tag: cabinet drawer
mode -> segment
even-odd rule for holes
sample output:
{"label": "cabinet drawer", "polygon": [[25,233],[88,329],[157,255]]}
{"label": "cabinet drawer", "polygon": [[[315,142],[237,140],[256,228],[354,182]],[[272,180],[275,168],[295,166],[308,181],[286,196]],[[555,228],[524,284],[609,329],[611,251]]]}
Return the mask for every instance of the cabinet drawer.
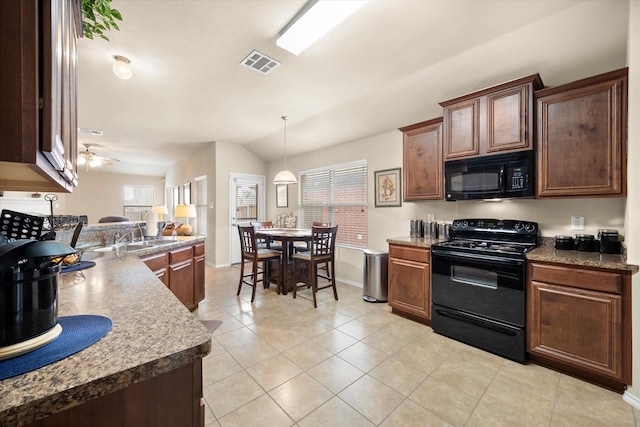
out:
{"label": "cabinet drawer", "polygon": [[154,271],[166,268],[167,263],[166,260],[166,252],[155,254],[151,255],[141,258],[144,263],[148,266],[150,270]]}
{"label": "cabinet drawer", "polygon": [[530,279],[532,280],[569,286],[584,289],[617,294],[621,294],[622,290],[622,278],[620,274],[589,270],[568,268],[559,266],[531,263],[530,268]]}
{"label": "cabinet drawer", "polygon": [[429,263],[430,254],[430,250],[425,248],[420,248],[403,246],[395,245],[389,245],[389,256],[392,257],[424,263]]}
{"label": "cabinet drawer", "polygon": [[205,244],[203,243],[199,244],[196,244],[194,247],[194,256],[203,255],[205,252]]}
{"label": "cabinet drawer", "polygon": [[184,248],[169,252],[169,264],[173,264],[189,260],[193,257],[193,247],[187,247],[189,248]]}

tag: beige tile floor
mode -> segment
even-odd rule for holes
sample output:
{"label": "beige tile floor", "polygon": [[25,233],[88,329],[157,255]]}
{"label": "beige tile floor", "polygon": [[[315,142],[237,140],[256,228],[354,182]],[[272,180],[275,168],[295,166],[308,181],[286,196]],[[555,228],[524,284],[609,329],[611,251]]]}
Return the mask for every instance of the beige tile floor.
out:
{"label": "beige tile floor", "polygon": [[206,269],[206,298],[195,313],[199,318],[223,320],[223,324],[212,334],[212,351],[203,361],[203,381],[207,426],[471,426],[640,426],[640,413],[623,401],[621,395],[534,364],[522,365],[493,355],[435,334],[427,327],[393,314],[387,304],[373,304],[362,301],[362,288],[343,284],[338,285],[339,302],[334,300],[330,289],[320,291],[317,310],[312,307],[309,291],[299,291],[297,300],[259,287],[254,304],[249,304],[251,288],[247,286],[236,296],[239,267]]}

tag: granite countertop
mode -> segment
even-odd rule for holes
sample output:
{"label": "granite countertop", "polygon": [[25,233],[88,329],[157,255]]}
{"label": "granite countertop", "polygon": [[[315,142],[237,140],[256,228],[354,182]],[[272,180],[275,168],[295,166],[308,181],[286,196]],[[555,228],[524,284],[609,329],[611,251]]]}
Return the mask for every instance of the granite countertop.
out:
{"label": "granite countertop", "polygon": [[86,401],[124,388],[134,383],[168,372],[207,355],[211,347],[211,337],[207,330],[134,254],[114,252],[85,252],[83,259],[96,261],[96,266],[88,269],[61,274],[59,281],[59,315],[97,314],[109,317],[113,323],[112,330],[97,343],[67,358],[34,371],[0,381],[0,425],[22,425],[80,404]]}
{"label": "granite countertop", "polygon": [[388,243],[393,244],[405,246],[419,247],[424,248],[431,248],[432,244],[439,243],[445,240],[439,239],[426,238],[406,237],[395,237],[393,238],[388,238],[387,241]]}
{"label": "granite countertop", "polygon": [[598,252],[585,252],[573,250],[558,250],[551,246],[540,246],[525,254],[528,261],[540,261],[557,263],[562,264],[607,269],[629,271],[633,274],[638,273],[638,266],[626,263],[622,255],[616,254],[602,254]]}
{"label": "granite countertop", "polygon": [[[627,264],[623,256],[614,254],[601,254],[598,252],[584,252],[572,250],[557,250],[552,246],[550,246],[549,239],[542,237],[542,245],[531,251],[526,254],[526,259],[532,261],[541,261],[569,265],[581,266],[625,271],[629,271],[633,274],[637,273],[639,269],[638,265]],[[387,239],[387,243],[415,247],[430,248],[432,244],[438,243],[443,240],[427,238],[398,237]]]}
{"label": "granite countertop", "polygon": [[[134,248],[138,244],[142,244],[140,249],[121,251],[114,250],[113,252],[134,254],[139,257],[167,251],[181,247],[186,246],[205,241],[205,236],[177,236],[176,238],[170,237],[166,237],[151,240],[147,239],[144,243],[152,245],[148,247],[142,242],[133,242]],[[106,248],[109,253],[111,247],[118,245],[110,245],[107,247],[87,247],[84,251],[99,252],[103,252]],[[80,244],[78,249],[84,249]],[[161,244],[154,245],[154,243],[163,243]],[[123,245],[128,245],[126,241]]]}

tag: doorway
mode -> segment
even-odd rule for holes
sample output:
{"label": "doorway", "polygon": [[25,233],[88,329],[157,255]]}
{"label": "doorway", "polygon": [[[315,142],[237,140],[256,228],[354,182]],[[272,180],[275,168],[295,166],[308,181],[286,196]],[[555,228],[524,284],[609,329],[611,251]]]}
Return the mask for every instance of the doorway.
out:
{"label": "doorway", "polygon": [[239,236],[237,228],[237,224],[248,224],[265,218],[266,214],[265,206],[266,206],[265,176],[258,175],[236,174],[231,172],[230,177],[229,205],[230,207],[230,227],[229,231],[230,249],[230,256],[231,264],[239,263],[241,260],[241,252]]}

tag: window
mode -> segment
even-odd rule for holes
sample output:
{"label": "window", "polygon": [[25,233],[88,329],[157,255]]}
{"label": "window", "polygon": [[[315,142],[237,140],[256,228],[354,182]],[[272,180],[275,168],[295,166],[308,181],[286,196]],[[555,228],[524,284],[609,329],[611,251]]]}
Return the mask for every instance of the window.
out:
{"label": "window", "polygon": [[356,247],[367,247],[367,165],[366,160],[324,167],[300,172],[300,196],[299,210],[300,224],[306,228],[310,228],[314,222],[330,223],[339,227],[336,243],[340,245]]}
{"label": "window", "polygon": [[196,234],[207,236],[207,204],[208,206],[207,197],[207,175],[195,178],[195,204],[197,215]]}

